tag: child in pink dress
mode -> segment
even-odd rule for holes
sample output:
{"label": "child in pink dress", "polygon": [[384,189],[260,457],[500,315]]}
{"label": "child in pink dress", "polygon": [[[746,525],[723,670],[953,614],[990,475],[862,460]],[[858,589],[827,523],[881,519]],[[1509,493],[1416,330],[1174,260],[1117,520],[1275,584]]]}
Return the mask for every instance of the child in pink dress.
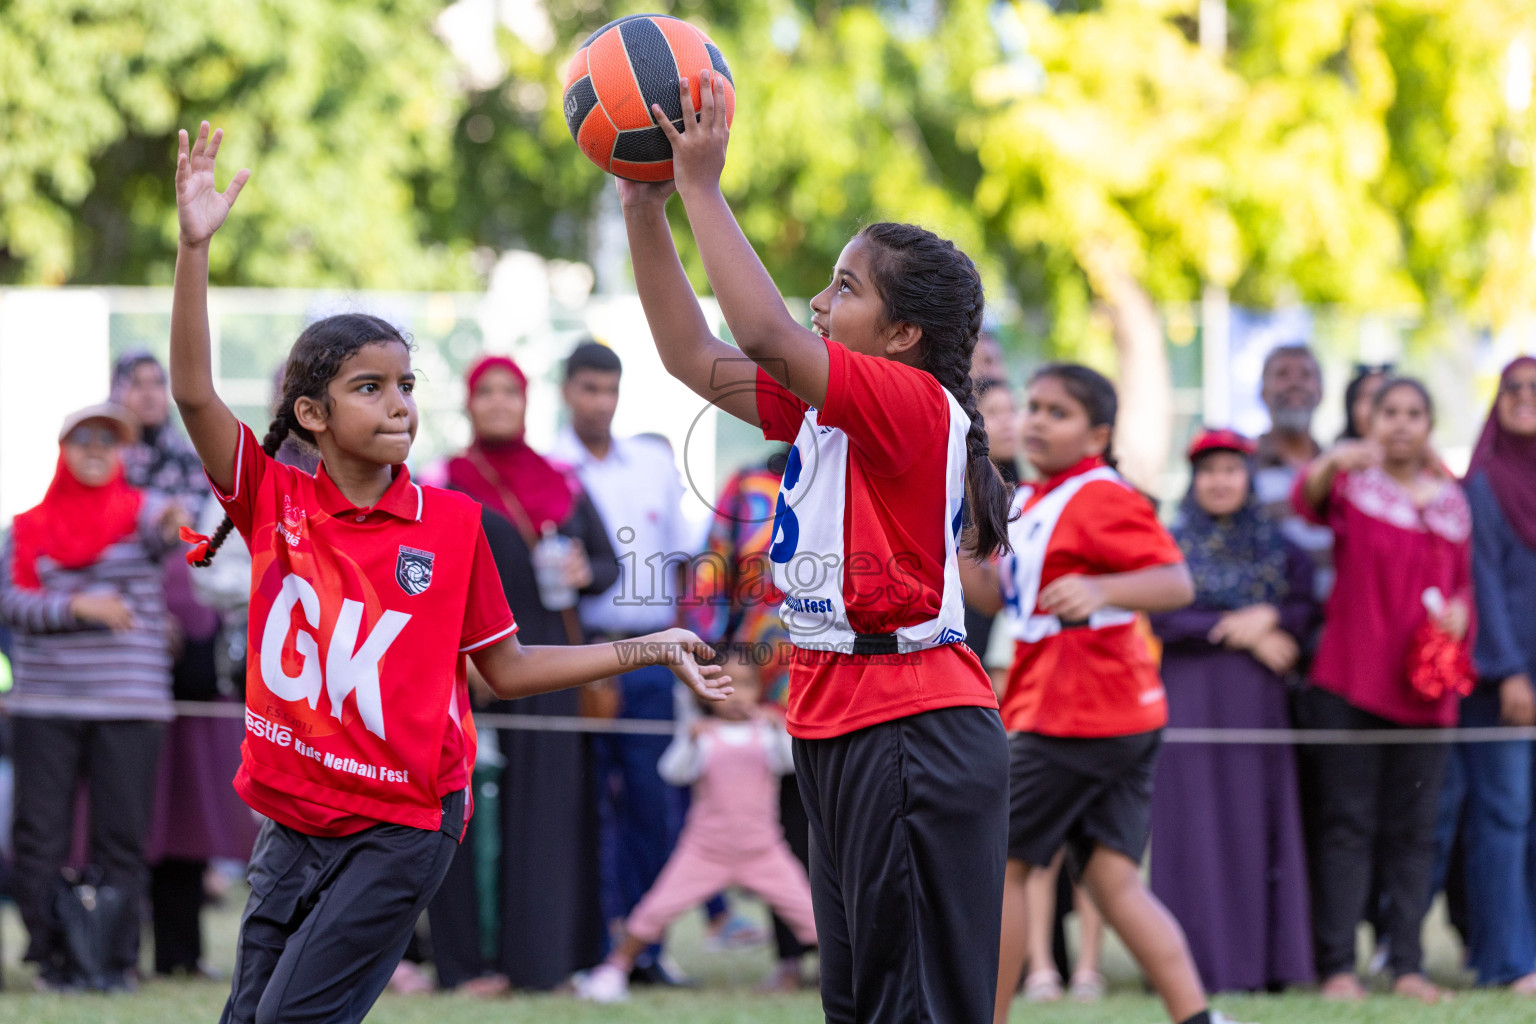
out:
{"label": "child in pink dress", "polygon": [[627,979],[637,954],[660,939],[668,926],[681,915],[732,885],[758,895],[788,924],[802,944],[817,944],[808,875],[787,844],[779,819],[778,777],[794,772],[789,736],[775,710],[759,704],[760,684],[752,660],[734,649],[728,663],[735,693],[680,730],[657,767],[669,784],[693,786],[690,810],[674,851],[654,884],[625,922],[624,936],[604,963],[577,979],[577,995],[595,1002],[617,1002],[628,998]]}

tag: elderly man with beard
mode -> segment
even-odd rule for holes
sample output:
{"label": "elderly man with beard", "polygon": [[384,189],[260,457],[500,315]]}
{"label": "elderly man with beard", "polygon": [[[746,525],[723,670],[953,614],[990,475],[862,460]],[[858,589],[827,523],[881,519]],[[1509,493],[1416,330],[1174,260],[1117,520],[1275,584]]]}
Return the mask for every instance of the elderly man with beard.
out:
{"label": "elderly man with beard", "polygon": [[1265,360],[1261,378],[1261,398],[1271,416],[1271,429],[1258,438],[1253,483],[1258,499],[1281,525],[1282,533],[1306,553],[1314,567],[1314,598],[1321,603],[1331,589],[1334,576],[1332,560],[1333,537],[1329,529],[1306,522],[1291,506],[1290,495],[1297,474],[1323,450],[1312,435],[1312,419],[1322,400],[1322,380],[1320,366],[1311,348],[1301,342],[1275,347]]}

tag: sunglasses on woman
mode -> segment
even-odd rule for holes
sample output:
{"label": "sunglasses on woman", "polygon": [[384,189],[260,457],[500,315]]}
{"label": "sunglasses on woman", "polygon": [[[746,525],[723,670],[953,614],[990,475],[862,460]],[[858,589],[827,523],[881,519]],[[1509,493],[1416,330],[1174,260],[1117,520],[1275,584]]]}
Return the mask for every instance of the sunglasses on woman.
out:
{"label": "sunglasses on woman", "polygon": [[120,434],[115,430],[105,426],[79,425],[64,438],[67,443],[80,446],[96,446],[109,447],[116,446],[120,441]]}

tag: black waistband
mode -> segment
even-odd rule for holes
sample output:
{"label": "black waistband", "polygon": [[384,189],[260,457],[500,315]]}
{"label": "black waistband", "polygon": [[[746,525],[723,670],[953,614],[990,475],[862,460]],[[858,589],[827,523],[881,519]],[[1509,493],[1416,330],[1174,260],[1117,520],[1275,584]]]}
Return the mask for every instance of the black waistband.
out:
{"label": "black waistband", "polygon": [[891,655],[899,654],[898,638],[895,632],[877,634],[868,634],[856,633],[851,654],[858,656]]}

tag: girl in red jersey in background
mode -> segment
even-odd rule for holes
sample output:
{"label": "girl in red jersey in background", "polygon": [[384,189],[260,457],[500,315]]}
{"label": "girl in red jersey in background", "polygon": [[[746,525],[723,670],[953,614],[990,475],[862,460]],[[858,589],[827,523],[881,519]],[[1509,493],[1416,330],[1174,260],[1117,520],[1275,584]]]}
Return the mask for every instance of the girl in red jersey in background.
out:
{"label": "girl in red jersey in background", "polygon": [[1025,453],[1041,480],[1016,492],[1010,534],[1013,551],[999,566],[968,568],[967,581],[974,604],[1006,607],[1008,624],[1018,642],[1001,710],[1009,733],[1011,806],[1003,925],[994,1022],[1005,1022],[1026,956],[1025,889],[1031,870],[1047,868],[1065,846],[1068,866],[1083,883],[1108,924],[1121,935],[1176,1023],[1213,1024],[1223,1018],[1209,1010],[1181,928],[1142,883],[1138,872],[1149,834],[1152,771],[1167,713],[1163,688],[1145,640],[1137,631],[1136,613],[1170,610],[1189,603],[1194,591],[1178,545],[1158,522],[1153,505],[1119,476],[1109,453],[1118,404],[1114,388],[1103,376],[1083,366],[1051,363],[1034,373],[1028,388],[1024,435]]}
{"label": "girl in red jersey in background", "polygon": [[[832,1022],[917,1020],[971,1024],[985,1018],[993,1002],[1006,826],[1006,745],[989,679],[964,640],[957,548],[967,499],[974,513],[973,545],[986,556],[1006,545],[1007,492],[987,456],[985,428],[976,412],[969,371],[984,306],[980,277],[971,261],[952,244],[912,225],[870,224],[842,250],[830,285],[812,301],[814,332],[798,324],[739,228],[719,189],[727,141],[723,93],[712,73],[700,75],[700,117],[680,133],[654,108],[674,152],[675,183],[618,182],[641,300],[663,363],[696,393],[779,441],[791,442],[769,553],[794,649],[787,714],[799,784],[810,821],[811,875],[825,1017]],[[676,254],[664,209],[673,188],[680,194],[717,299],[740,350],[713,338]],[[679,83],[684,109],[695,109],[688,81]]]}
{"label": "girl in red jersey in background", "polygon": [[[373,316],[341,315],[310,324],[289,355],[278,413],[262,445],[235,417],[213,388],[207,306],[208,245],[250,174],[241,170],[223,195],[214,190],[214,164],[221,137],[203,122],[193,147],[181,132],[176,189],[180,230],[171,333],[171,388],[184,422],[229,518],[188,557],[207,565],[233,523],[252,550],[251,631],[245,737],[235,789],[266,818],[250,863],[251,894],[242,921],[225,1021],[361,1021],[390,978],[422,910],[441,882],[469,817],[466,788],[475,751],[464,654],[469,654],[493,691],[507,699],[572,687],[644,664],[667,664],[702,697],[721,700],[730,691],[720,669],[695,663],[710,650],[686,630],[670,630],[621,645],[522,648],[481,524],[480,506],[462,494],[415,485],[404,465],[417,425],[409,344],[395,328]],[[321,464],[313,477],[272,458],[289,432],[320,449]]]}

